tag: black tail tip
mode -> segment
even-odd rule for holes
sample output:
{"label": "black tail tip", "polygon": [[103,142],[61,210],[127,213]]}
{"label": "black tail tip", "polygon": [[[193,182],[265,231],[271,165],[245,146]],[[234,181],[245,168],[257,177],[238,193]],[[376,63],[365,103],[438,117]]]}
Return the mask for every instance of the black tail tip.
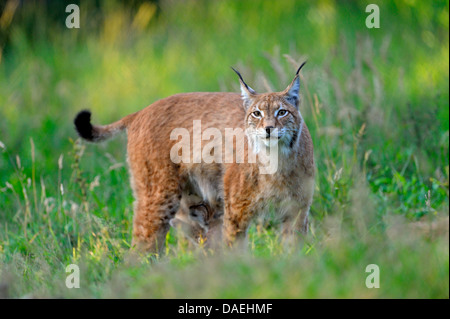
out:
{"label": "black tail tip", "polygon": [[93,132],[93,127],[91,123],[91,112],[87,110],[81,110],[76,116],[74,120],[75,127],[80,137],[81,137],[89,141],[93,141],[94,137]]}

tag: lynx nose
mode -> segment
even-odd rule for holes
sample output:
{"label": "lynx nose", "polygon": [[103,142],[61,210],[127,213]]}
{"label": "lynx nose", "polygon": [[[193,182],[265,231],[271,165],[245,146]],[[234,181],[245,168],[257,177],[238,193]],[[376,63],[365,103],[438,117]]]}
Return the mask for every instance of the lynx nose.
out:
{"label": "lynx nose", "polygon": [[266,133],[266,137],[270,137],[272,130],[273,132],[274,127],[272,126],[267,126],[266,128],[265,126]]}

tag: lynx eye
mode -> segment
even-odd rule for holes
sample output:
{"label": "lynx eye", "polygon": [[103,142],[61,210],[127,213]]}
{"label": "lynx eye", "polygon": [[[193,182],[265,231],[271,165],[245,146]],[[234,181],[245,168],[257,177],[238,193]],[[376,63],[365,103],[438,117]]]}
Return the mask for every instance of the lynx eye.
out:
{"label": "lynx eye", "polygon": [[256,118],[260,118],[261,116],[261,112],[259,111],[254,111],[253,113],[252,111],[252,116]]}
{"label": "lynx eye", "polygon": [[282,109],[280,110],[279,110],[277,115],[278,117],[282,117],[286,115],[287,115],[288,111],[283,109]]}

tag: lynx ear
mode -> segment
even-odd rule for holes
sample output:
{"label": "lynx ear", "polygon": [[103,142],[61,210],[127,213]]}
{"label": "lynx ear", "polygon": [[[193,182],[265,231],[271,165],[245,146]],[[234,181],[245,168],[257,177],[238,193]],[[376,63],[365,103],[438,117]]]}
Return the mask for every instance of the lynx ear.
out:
{"label": "lynx ear", "polygon": [[306,61],[301,64],[301,65],[298,69],[295,76],[293,80],[290,84],[283,92],[287,101],[296,107],[298,107],[300,98],[299,95],[300,86],[299,73],[302,68],[306,63]]}
{"label": "lynx ear", "polygon": [[231,67],[233,70],[239,77],[240,87],[241,91],[241,95],[244,102],[244,107],[247,109],[251,104],[252,100],[256,94],[256,92],[250,87],[245,83],[241,75],[237,70],[232,67]]}

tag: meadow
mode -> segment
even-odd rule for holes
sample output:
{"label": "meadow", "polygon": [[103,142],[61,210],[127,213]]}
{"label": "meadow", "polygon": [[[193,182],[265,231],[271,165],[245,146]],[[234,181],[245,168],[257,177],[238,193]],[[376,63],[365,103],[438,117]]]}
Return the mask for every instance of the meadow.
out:
{"label": "meadow", "polygon": [[[81,29],[66,29],[64,6],[14,5],[15,1],[6,1],[0,21],[0,297],[28,298],[449,298],[449,1],[193,1],[162,0],[157,2],[129,1],[130,7],[113,0],[81,3]],[[295,249],[282,246],[275,222],[254,222],[249,233],[249,248],[243,251],[213,250],[192,246],[172,228],[167,237],[165,255],[130,258],[133,199],[126,162],[126,134],[103,144],[88,144],[79,139],[73,127],[73,118],[80,109],[91,109],[94,123],[109,123],[174,93],[202,91],[239,91],[238,81],[230,66],[237,68],[256,91],[282,91],[293,77],[298,66],[307,59],[301,78],[301,111],[313,138],[317,171],[310,232]],[[380,6],[381,28],[367,29],[365,6],[373,2]],[[68,264],[80,265],[80,289],[68,289],[65,284]],[[380,268],[380,288],[366,288],[366,267],[374,263]]]}

